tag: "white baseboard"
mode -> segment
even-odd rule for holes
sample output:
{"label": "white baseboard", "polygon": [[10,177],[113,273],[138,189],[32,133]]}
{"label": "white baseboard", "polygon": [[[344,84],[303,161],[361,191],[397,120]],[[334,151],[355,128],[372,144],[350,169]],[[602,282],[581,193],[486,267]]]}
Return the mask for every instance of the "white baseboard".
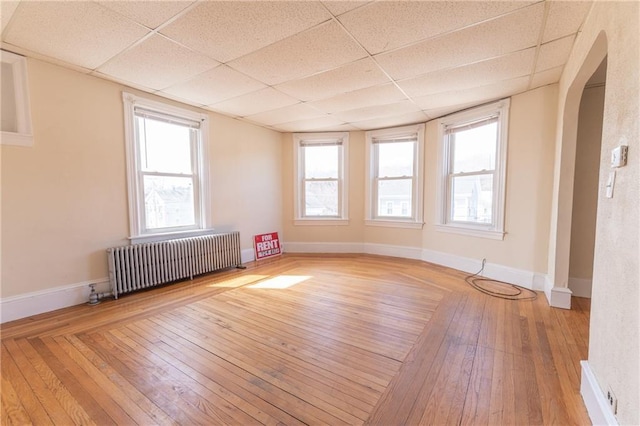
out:
{"label": "white baseboard", "polygon": [[591,298],[592,279],[586,278],[577,278],[569,277],[568,286],[571,290],[573,295],[578,297]]}
{"label": "white baseboard", "polygon": [[605,396],[602,391],[587,361],[584,360],[580,362],[582,368],[580,392],[593,425],[618,425],[618,422],[609,407]]}
{"label": "white baseboard", "polygon": [[[414,247],[369,243],[325,243],[289,242],[283,244],[284,252],[299,253],[365,253],[420,260],[467,272],[471,274],[480,271],[482,261],[452,254]],[[491,263],[486,263],[483,276],[493,279],[510,283],[534,290],[543,290],[546,275]]]}
{"label": "white baseboard", "polygon": [[364,244],[360,243],[318,243],[296,242],[285,242],[287,243],[282,243],[283,251],[293,253],[364,253]]}
{"label": "white baseboard", "polygon": [[571,300],[572,292],[569,288],[565,287],[557,287],[553,285],[553,283],[548,276],[545,283],[544,291],[550,306],[553,307],[565,309],[571,309]]}
{"label": "white baseboard", "polygon": [[363,249],[363,253],[370,254],[404,258],[418,260],[422,260],[422,248],[390,245],[371,243],[364,243]]}
{"label": "white baseboard", "polygon": [[255,253],[254,249],[245,249],[241,250],[241,263],[245,263],[250,262],[255,260]]}
{"label": "white baseboard", "polygon": [[99,279],[53,288],[0,299],[0,323],[11,321],[59,309],[84,303],[88,301],[90,291],[89,284],[96,284],[96,291],[100,293],[110,291],[110,287],[108,278],[99,278]]}

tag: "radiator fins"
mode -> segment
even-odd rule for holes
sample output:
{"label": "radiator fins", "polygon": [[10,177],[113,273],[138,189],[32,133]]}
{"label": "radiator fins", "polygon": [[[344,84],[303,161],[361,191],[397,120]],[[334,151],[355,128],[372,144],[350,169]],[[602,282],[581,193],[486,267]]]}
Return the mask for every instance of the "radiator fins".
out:
{"label": "radiator fins", "polygon": [[115,298],[122,294],[196,276],[202,274],[222,269],[241,265],[240,241],[239,232],[228,233],[203,236],[111,248],[107,250],[109,266],[109,276],[112,289]]}

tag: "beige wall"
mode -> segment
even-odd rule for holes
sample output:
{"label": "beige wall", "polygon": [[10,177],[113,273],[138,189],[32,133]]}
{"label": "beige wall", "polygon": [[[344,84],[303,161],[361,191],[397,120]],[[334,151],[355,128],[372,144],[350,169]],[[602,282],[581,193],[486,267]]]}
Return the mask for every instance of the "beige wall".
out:
{"label": "beige wall", "polygon": [[500,241],[441,232],[436,230],[436,203],[438,152],[437,121],[427,123],[425,134],[425,157],[424,214],[425,224],[422,230],[364,226],[365,148],[364,132],[350,132],[350,222],[348,226],[293,226],[293,144],[291,134],[283,135],[284,241],[288,243],[367,243],[423,249],[477,259],[487,258],[488,262],[532,272],[546,273],[547,253],[553,165],[555,125],[557,98],[557,85],[551,85],[515,96],[511,99],[506,192],[506,209],[505,220],[507,234],[504,241]]}
{"label": "beige wall", "polygon": [[[617,421],[621,424],[640,424],[640,215],[640,69],[640,2],[596,2],[577,40],[560,82],[559,97],[557,152],[567,151],[556,164],[556,181],[553,220],[559,222],[552,228],[550,254],[550,271],[557,281],[561,267],[568,269],[568,253],[564,256],[564,249],[568,244],[563,225],[567,215],[562,205],[567,202],[564,196],[572,187],[572,171],[566,160],[569,164],[572,138],[575,152],[575,140],[579,99],[584,84],[603,58],[607,54],[607,71],[597,213],[590,326],[588,362],[603,392],[610,387],[618,399]],[[614,195],[612,199],[606,198],[603,190],[610,169],[608,162],[611,150],[622,143],[629,146],[628,165],[617,170]]]}
{"label": "beige wall", "polygon": [[602,120],[605,90],[604,86],[585,88],[580,105],[576,151],[576,159],[572,214],[569,278],[591,279],[593,268],[593,255],[595,240],[596,216],[600,161],[600,152],[602,136]]}
{"label": "beige wall", "polygon": [[[100,279],[108,276],[105,248],[128,243],[128,219],[122,91],[124,86],[32,59],[28,63],[29,82],[35,143],[33,147],[2,146],[2,298]],[[213,214],[212,224],[219,230],[240,230],[244,250],[251,248],[251,235],[258,232],[281,231],[281,141],[279,133],[210,113],[211,121],[210,147]]]}
{"label": "beige wall", "polygon": [[425,164],[426,176],[425,224],[423,244],[424,248],[479,260],[486,258],[487,262],[531,272],[546,273],[549,223],[548,211],[550,207],[551,198],[556,108],[557,102],[557,85],[551,85],[517,95],[511,98],[507,161],[505,216],[505,236],[503,241],[447,233],[436,230],[436,183],[438,159],[437,154],[437,122],[428,122],[426,135],[427,151]]}

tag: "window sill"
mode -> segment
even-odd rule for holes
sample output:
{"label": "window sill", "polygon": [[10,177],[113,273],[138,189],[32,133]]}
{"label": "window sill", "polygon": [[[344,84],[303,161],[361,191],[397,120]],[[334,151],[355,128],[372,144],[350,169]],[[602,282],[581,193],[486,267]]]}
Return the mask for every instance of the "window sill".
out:
{"label": "window sill", "polygon": [[490,239],[503,240],[506,232],[493,230],[459,226],[455,225],[448,225],[440,224],[436,226],[436,230],[441,232],[445,232]]}
{"label": "window sill", "polygon": [[214,229],[204,229],[184,231],[176,232],[160,233],[130,237],[131,244],[135,244],[148,243],[169,240],[176,239],[193,237],[212,234],[214,233]]}
{"label": "window sill", "polygon": [[400,228],[415,229],[422,229],[424,224],[423,222],[419,222],[396,220],[372,219],[365,220],[365,225],[369,226],[388,227]]}
{"label": "window sill", "polygon": [[327,219],[313,218],[299,218],[294,220],[294,225],[297,226],[345,226],[349,225],[349,219],[343,219],[333,218]]}

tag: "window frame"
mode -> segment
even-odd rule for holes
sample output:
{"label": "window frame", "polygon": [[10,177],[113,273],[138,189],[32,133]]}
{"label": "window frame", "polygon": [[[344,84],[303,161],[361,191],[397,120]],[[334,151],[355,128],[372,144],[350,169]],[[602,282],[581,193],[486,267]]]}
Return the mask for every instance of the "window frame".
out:
{"label": "window frame", "polygon": [[[424,148],[425,123],[420,124],[376,130],[366,132],[366,171],[367,183],[365,187],[365,224],[371,226],[394,227],[403,228],[422,229],[424,224],[423,215]],[[381,140],[407,139],[415,136],[416,143],[414,149],[412,185],[412,205],[410,217],[394,216],[378,216],[377,211],[378,204],[377,189],[377,183],[380,178],[377,174],[378,166],[377,160],[378,156],[376,146]]]}
{"label": "window frame", "polygon": [[[348,196],[348,170],[349,132],[325,132],[323,133],[293,133],[294,158],[294,225],[348,225],[349,221]],[[334,142],[340,147],[338,151],[338,194],[338,216],[305,216],[304,212],[305,192],[304,148],[303,144],[314,145],[321,145]]]}
{"label": "window frame", "polygon": [[[130,239],[134,243],[149,242],[207,234],[212,232],[210,221],[209,161],[208,152],[209,116],[205,114],[141,97],[127,92],[123,92],[126,149]],[[170,227],[155,229],[148,229],[145,222],[144,175],[158,176],[156,175],[168,176],[177,174],[168,172],[152,172],[144,171],[141,166],[141,148],[137,138],[136,108],[142,109],[150,115],[156,114],[159,118],[174,119],[178,122],[183,121],[199,123],[199,129],[198,136],[190,141],[192,165],[192,173],[187,175],[193,178],[193,191],[195,224],[190,226]]]}
{"label": "window frame", "polygon": [[[443,117],[438,119],[439,161],[437,204],[437,221],[436,228],[441,231],[494,239],[503,240],[506,233],[504,219],[505,211],[506,178],[510,98],[502,100]],[[495,163],[494,171],[481,171],[458,174],[451,172],[453,161],[452,149],[447,130],[451,128],[459,128],[470,124],[489,119],[493,116],[497,117],[498,129]],[[480,174],[490,174],[494,175],[493,182],[492,222],[488,224],[452,220],[451,213],[453,209],[452,192],[452,177],[459,175],[477,175]]]}
{"label": "window frame", "polygon": [[5,50],[0,50],[0,62],[11,65],[12,70],[16,120],[17,132],[7,131],[1,131],[1,141],[2,145],[33,146],[34,142],[31,113],[27,71],[27,61],[25,57]]}

